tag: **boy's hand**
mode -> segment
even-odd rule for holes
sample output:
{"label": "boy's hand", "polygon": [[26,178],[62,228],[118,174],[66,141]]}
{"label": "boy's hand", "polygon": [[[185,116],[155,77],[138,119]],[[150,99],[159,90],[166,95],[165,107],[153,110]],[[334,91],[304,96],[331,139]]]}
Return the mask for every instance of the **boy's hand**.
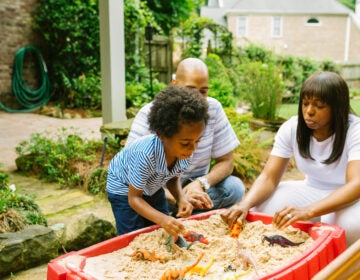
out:
{"label": "boy's hand", "polygon": [[178,208],[178,214],[177,212],[176,217],[181,217],[183,218],[188,217],[192,214],[193,208],[192,204],[186,200],[181,200],[183,201],[179,201]]}
{"label": "boy's hand", "polygon": [[167,216],[160,225],[163,228],[172,236],[176,236],[185,230],[185,229],[184,225],[180,221],[173,217],[169,216]]}

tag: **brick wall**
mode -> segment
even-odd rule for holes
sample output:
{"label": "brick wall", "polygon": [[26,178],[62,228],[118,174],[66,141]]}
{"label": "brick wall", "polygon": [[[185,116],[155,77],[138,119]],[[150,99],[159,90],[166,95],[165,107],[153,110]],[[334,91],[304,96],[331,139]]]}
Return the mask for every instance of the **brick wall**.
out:
{"label": "brick wall", "polygon": [[6,105],[16,105],[17,103],[11,88],[11,81],[14,56],[17,50],[27,45],[37,45],[38,40],[37,35],[32,29],[32,16],[36,6],[36,0],[1,0],[0,3],[0,101]]}
{"label": "brick wall", "polygon": [[[248,38],[237,38],[238,45],[246,44],[249,39],[252,42],[268,46],[277,52],[295,55],[311,57],[318,60],[329,59],[336,61],[343,61],[344,57],[347,16],[332,16],[322,15],[317,17],[320,21],[320,25],[310,25],[306,24],[308,16],[297,15],[289,16],[282,16],[283,22],[283,36],[278,38],[271,37],[272,19],[272,15],[247,15]],[[349,56],[349,61],[360,61],[360,29],[352,24],[351,29]],[[230,31],[236,34],[236,26],[238,14],[228,14],[227,23]]]}

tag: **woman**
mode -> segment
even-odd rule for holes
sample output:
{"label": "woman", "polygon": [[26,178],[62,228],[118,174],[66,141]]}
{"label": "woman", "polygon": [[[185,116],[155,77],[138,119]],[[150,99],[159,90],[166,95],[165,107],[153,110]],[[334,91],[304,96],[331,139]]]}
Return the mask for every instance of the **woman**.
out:
{"label": "woman", "polygon": [[[304,83],[301,90],[298,111],[298,116],[293,117],[283,124],[277,133],[272,151],[264,169],[242,201],[225,211],[222,215],[223,220],[230,225],[237,221],[241,223],[245,218],[250,208],[255,207],[251,210],[274,215],[273,222],[278,228],[285,228],[295,221],[320,220],[326,223],[335,224],[345,229],[347,244],[351,244],[360,238],[360,225],[357,221],[360,209],[360,118],[351,112],[348,85],[338,74],[330,72],[318,72],[309,77]],[[291,156],[294,156],[298,169],[305,174],[305,181],[288,181],[279,183],[286,169]]]}

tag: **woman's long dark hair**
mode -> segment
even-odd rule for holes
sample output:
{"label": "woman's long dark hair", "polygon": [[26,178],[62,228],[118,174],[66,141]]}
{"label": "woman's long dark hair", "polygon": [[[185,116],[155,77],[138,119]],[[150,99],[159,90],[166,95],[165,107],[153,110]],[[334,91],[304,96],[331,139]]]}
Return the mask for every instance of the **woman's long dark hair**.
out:
{"label": "woman's long dark hair", "polygon": [[328,159],[327,159],[322,163],[330,164],[338,160],[342,153],[344,148],[348,126],[350,109],[349,90],[347,84],[341,76],[332,72],[317,72],[306,79],[301,89],[298,111],[297,142],[300,154],[305,158],[313,159],[310,153],[310,138],[313,131],[306,125],[302,111],[302,106],[304,98],[311,98],[315,97],[330,106],[331,110],[331,126],[330,128],[335,137],[332,151]]}

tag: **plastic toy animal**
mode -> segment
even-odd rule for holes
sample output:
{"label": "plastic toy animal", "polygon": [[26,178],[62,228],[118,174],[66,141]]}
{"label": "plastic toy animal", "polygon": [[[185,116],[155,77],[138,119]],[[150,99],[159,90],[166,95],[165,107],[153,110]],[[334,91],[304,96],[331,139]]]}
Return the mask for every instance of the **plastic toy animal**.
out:
{"label": "plastic toy animal", "polygon": [[159,260],[162,264],[163,263],[165,262],[164,258],[160,256],[156,256],[154,251],[150,252],[149,250],[140,248],[140,249],[135,250],[131,255],[128,255],[135,261],[144,260],[148,260],[154,262]]}
{"label": "plastic toy animal", "polygon": [[180,248],[184,248],[188,249],[192,246],[194,242],[190,243],[186,243],[188,242],[180,235],[179,234],[175,241],[173,236],[169,236],[166,240],[165,247],[166,245],[166,250],[169,252],[176,252],[180,250]]}
{"label": "plastic toy animal", "polygon": [[186,267],[182,268],[174,268],[166,270],[160,279],[163,280],[179,280],[183,279],[188,272],[199,263],[204,255],[204,253],[202,252],[194,263]]}
{"label": "plastic toy animal", "polygon": [[234,238],[238,238],[243,229],[242,224],[239,222],[235,222],[237,223],[233,223],[230,228],[230,236]]}
{"label": "plastic toy animal", "polygon": [[204,244],[209,244],[209,242],[205,236],[194,231],[188,231],[182,236],[187,240],[185,241],[193,242],[198,241]]}
{"label": "plastic toy animal", "polygon": [[212,253],[210,260],[207,265],[201,266],[202,265],[197,265],[194,267],[190,269],[189,273],[190,275],[195,274],[197,274],[203,277],[205,276],[207,272],[213,264],[214,262],[214,256]]}
{"label": "plastic toy animal", "polygon": [[280,235],[274,235],[270,236],[262,235],[262,242],[266,241],[265,240],[269,242],[270,246],[272,246],[275,244],[277,244],[281,246],[281,247],[296,246],[297,246],[304,243],[305,242],[299,242],[297,243],[293,242],[286,238]]}
{"label": "plastic toy animal", "polygon": [[237,239],[237,257],[242,260],[244,270],[249,271],[251,266],[254,268],[256,276],[260,275],[259,274],[259,271],[258,271],[256,262],[249,251],[243,248],[243,245]]}

